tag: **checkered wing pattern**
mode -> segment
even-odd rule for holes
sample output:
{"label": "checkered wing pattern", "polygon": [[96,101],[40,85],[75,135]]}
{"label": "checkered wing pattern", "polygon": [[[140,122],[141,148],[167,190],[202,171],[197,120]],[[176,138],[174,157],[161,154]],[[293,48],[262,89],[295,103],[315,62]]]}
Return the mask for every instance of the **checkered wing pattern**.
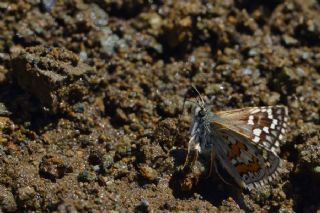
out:
{"label": "checkered wing pattern", "polygon": [[278,173],[279,166],[281,161],[277,154],[280,152],[280,144],[284,143],[284,136],[287,125],[287,108],[283,106],[272,106],[270,107],[256,107],[239,109],[214,113],[218,117],[211,123],[216,127],[216,130],[221,139],[220,140],[227,146],[223,149],[227,152],[218,152],[217,155],[224,167],[239,185],[249,189],[255,188],[273,180]]}
{"label": "checkered wing pattern", "polygon": [[245,108],[227,111],[222,111],[214,114],[219,118],[213,121],[213,125],[217,126],[221,126],[223,128],[229,129],[249,139],[254,144],[276,154],[281,150],[279,148],[281,144],[285,142],[284,137],[286,131],[287,123],[288,111],[285,106],[270,106],[268,107],[255,107]]}
{"label": "checkered wing pattern", "polygon": [[217,156],[219,161],[229,174],[232,176],[239,186],[246,188],[250,190],[256,188],[265,184],[272,181],[278,174],[278,170],[281,162],[279,157],[274,153],[266,149],[264,149],[252,143],[250,139],[229,129],[223,129],[219,131],[217,136],[220,142],[219,147],[223,147],[224,152],[217,152]]}

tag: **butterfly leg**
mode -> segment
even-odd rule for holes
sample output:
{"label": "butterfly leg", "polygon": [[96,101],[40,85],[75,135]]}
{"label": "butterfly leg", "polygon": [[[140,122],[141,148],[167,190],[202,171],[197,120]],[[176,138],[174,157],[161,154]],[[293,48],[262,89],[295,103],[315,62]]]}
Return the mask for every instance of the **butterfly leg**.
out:
{"label": "butterfly leg", "polygon": [[187,166],[192,169],[194,167],[195,163],[198,158],[199,152],[199,143],[195,141],[195,136],[194,136],[189,140],[188,147],[188,151],[186,159],[183,167],[186,168]]}
{"label": "butterfly leg", "polygon": [[210,161],[209,170],[206,176],[205,177],[205,178],[209,178],[211,176],[212,172],[212,168],[215,166],[214,162],[216,158],[216,154],[214,149],[211,149],[210,156]]}
{"label": "butterfly leg", "polygon": [[214,164],[215,171],[220,179],[226,184],[228,185],[232,185],[232,184],[226,181],[221,175],[218,170],[218,168],[215,161]]}

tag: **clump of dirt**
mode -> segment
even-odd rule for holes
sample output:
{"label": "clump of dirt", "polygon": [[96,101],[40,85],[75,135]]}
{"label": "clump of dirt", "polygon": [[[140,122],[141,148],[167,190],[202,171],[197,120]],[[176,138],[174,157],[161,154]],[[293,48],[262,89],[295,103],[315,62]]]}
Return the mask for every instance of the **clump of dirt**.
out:
{"label": "clump of dirt", "polygon": [[[316,212],[320,207],[320,200],[315,194],[319,191],[320,115],[320,49],[319,2],[310,0],[275,1],[153,1],[137,0],[115,1],[1,1],[0,7],[0,211],[8,212],[23,211],[134,211],[138,212],[167,211],[233,212],[238,211],[277,211]],[[277,180],[258,191],[248,192],[226,184],[216,175],[207,179],[201,175],[207,172],[207,161],[198,161],[194,172],[183,170],[186,158],[191,115],[189,107],[183,107],[183,99],[191,95],[190,84],[196,86],[215,111],[239,108],[248,106],[285,105],[289,108],[289,124],[286,144],[282,146],[280,156],[284,161],[283,172]]]}
{"label": "clump of dirt", "polygon": [[34,97],[37,98],[42,106],[49,108],[50,111],[55,112],[60,111],[62,107],[66,108],[69,102],[80,102],[84,96],[88,95],[89,84],[88,80],[91,71],[92,74],[92,68],[86,64],[81,62],[77,55],[69,51],[63,49],[38,46],[36,47],[27,48],[25,52],[20,53],[12,59],[12,74],[19,86]]}

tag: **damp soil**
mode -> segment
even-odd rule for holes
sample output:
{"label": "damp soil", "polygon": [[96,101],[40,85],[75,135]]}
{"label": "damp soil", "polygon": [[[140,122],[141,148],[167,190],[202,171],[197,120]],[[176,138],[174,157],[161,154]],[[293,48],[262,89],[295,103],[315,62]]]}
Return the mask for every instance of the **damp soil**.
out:
{"label": "damp soil", "polygon": [[[0,1],[0,212],[190,212],[315,212],[320,210],[320,107],[320,2],[315,0],[294,0],[250,1],[245,0],[197,1],[118,0],[98,1],[76,0],[65,1],[43,0],[5,1]],[[232,185],[225,184],[217,175],[207,178],[198,178],[197,174],[181,175],[181,169],[185,161],[189,137],[190,109],[186,107],[182,110],[184,97],[192,95],[191,85],[195,85],[215,111],[251,106],[286,105],[289,110],[289,124],[286,143],[282,146],[280,156],[283,160],[283,171],[277,179],[259,190],[243,191]],[[199,173],[205,164],[198,162]]]}

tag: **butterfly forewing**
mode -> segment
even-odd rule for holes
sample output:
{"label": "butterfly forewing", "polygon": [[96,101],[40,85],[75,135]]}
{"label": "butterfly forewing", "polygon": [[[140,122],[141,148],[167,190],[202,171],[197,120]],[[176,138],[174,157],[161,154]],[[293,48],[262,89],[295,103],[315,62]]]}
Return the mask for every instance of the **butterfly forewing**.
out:
{"label": "butterfly forewing", "polygon": [[284,142],[284,135],[286,130],[287,124],[287,108],[284,106],[271,106],[267,107],[257,107],[245,108],[227,111],[222,111],[213,114],[217,115],[217,119],[214,119],[212,123],[214,125],[229,129],[251,140],[255,144],[266,149],[275,153],[279,153],[279,148],[280,144]]}

